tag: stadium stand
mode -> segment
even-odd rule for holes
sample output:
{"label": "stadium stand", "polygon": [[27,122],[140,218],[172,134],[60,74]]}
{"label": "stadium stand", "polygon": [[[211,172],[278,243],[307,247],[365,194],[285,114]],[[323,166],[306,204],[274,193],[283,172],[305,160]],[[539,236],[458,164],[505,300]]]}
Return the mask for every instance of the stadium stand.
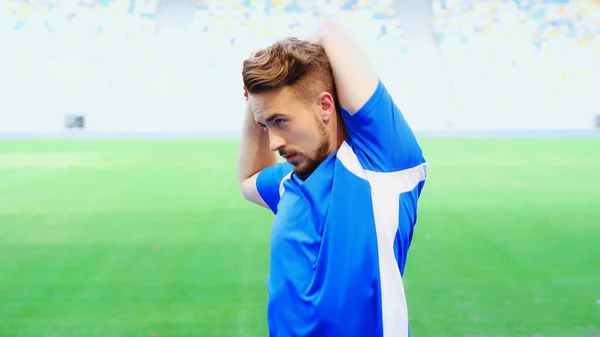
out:
{"label": "stadium stand", "polygon": [[[591,120],[594,112],[589,109],[594,99],[591,88],[599,84],[600,41],[597,37],[600,25],[600,7],[598,1],[476,1],[436,2],[434,27],[460,103],[473,117],[479,111],[487,111],[489,116],[502,116],[495,123],[510,123],[516,119],[524,120],[525,125],[544,128],[547,121],[558,122],[566,128],[582,125]],[[572,118],[575,111],[580,112],[579,118]]]}
{"label": "stadium stand", "polygon": [[[397,75],[397,66],[410,49],[403,41],[401,23],[394,18],[393,1],[251,0],[197,0],[188,34],[179,41],[157,41],[155,16],[158,0],[37,0],[33,1],[9,0],[0,3],[0,39],[3,49],[14,51],[0,55],[0,68],[7,104],[20,109],[34,108],[35,102],[23,102],[33,91],[62,110],[81,110],[83,106],[108,107],[106,101],[118,99],[122,106],[155,109],[167,105],[183,108],[201,99],[197,93],[204,92],[203,97],[223,97],[239,84],[239,62],[251,50],[284,36],[306,36],[316,20],[325,17],[341,17],[353,27],[377,64],[388,72],[392,82]],[[510,127],[510,118],[524,120],[524,125],[544,127],[544,120],[559,121],[565,127],[581,126],[584,118],[592,126],[596,111],[590,111],[590,101],[595,99],[593,88],[600,88],[600,2],[591,0],[519,0],[515,1],[493,0],[480,1],[436,0],[432,4],[435,17],[432,24],[456,95],[462,107],[475,115],[489,110],[489,116],[513,116],[495,121],[501,127]],[[581,111],[580,119],[562,117],[573,110]],[[166,62],[176,48],[179,55],[176,62]],[[218,75],[227,80],[214,82]]]}

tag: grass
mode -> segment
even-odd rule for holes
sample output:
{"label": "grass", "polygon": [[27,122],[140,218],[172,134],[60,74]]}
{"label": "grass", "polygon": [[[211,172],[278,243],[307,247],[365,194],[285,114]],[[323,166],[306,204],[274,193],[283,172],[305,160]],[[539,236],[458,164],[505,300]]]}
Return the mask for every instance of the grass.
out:
{"label": "grass", "polygon": [[[86,336],[267,336],[265,310],[269,231],[272,214],[244,201],[236,189],[235,172],[236,143],[227,141],[187,140],[13,140],[0,142],[0,336]],[[600,139],[496,139],[426,139],[421,142],[430,165],[430,175],[421,200],[419,218],[405,277],[413,336],[600,336]]]}

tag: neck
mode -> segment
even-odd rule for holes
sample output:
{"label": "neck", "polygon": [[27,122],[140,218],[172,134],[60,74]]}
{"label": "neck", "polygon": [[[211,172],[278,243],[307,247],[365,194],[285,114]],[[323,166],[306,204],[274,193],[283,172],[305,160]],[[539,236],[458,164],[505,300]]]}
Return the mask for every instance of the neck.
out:
{"label": "neck", "polygon": [[335,128],[336,132],[332,135],[332,141],[331,143],[336,147],[334,148],[339,149],[342,144],[348,137],[348,133],[344,122],[340,114],[338,113],[337,115]]}

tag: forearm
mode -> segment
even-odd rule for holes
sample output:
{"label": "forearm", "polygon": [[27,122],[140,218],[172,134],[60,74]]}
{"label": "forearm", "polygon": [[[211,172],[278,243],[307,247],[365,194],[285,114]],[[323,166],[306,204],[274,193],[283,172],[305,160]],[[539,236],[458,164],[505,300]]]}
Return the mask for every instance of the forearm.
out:
{"label": "forearm", "polygon": [[331,65],[333,75],[337,93],[341,106],[352,113],[356,112],[370,97],[377,87],[379,78],[368,57],[359,43],[352,33],[345,27],[339,23],[334,21],[324,21],[319,26],[311,39],[313,43],[323,46]]}
{"label": "forearm", "polygon": [[270,151],[268,134],[259,127],[254,120],[254,117],[249,105],[247,105],[244,118],[240,143],[238,153],[238,181],[241,183],[263,169],[276,164],[277,160],[274,152]]}

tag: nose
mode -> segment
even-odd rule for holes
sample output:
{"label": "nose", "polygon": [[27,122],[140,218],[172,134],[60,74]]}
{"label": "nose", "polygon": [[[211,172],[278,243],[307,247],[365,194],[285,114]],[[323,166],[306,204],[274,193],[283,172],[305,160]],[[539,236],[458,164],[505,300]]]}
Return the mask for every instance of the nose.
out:
{"label": "nose", "polygon": [[281,137],[271,132],[269,135],[270,147],[271,151],[277,151],[284,147],[286,145],[285,140]]}

